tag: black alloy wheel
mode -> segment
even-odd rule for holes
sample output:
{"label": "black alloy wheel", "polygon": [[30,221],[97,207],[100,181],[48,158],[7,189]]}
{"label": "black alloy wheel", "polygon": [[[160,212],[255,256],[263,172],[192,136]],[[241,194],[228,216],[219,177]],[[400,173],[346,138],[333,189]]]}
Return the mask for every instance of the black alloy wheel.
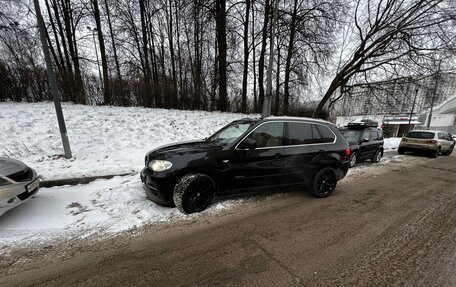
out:
{"label": "black alloy wheel", "polygon": [[215,186],[213,180],[208,176],[204,174],[196,173],[191,173],[182,177],[178,182],[175,187],[173,196],[174,202],[176,206],[180,211],[184,213],[189,214],[202,211],[206,209],[211,203],[213,199],[215,192]]}
{"label": "black alloy wheel", "polygon": [[316,197],[320,197],[320,198],[329,196],[335,189],[337,184],[337,177],[336,173],[334,169],[329,167],[326,167],[317,172],[313,180],[312,185],[312,192]]}

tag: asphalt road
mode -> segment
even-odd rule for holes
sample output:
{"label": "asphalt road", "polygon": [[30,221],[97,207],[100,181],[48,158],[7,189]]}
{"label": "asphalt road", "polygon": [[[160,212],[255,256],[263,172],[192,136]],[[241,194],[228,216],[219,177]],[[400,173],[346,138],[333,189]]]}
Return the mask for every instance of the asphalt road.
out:
{"label": "asphalt road", "polygon": [[442,157],[437,159],[415,158],[412,165],[392,166],[388,173],[342,182],[330,198],[316,199],[305,193],[295,192],[243,206],[227,215],[210,217],[170,227],[148,230],[141,236],[87,243],[91,247],[51,246],[49,251],[39,251],[40,256],[30,258],[22,265],[14,262],[0,268],[0,285],[5,286],[210,286],[219,285],[242,286],[456,286],[456,156]]}

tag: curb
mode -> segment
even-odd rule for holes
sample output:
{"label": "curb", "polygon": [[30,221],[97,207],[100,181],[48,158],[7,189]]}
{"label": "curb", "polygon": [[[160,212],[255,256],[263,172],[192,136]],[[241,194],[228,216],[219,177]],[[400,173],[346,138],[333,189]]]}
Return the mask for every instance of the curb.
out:
{"label": "curb", "polygon": [[49,180],[45,180],[40,182],[40,187],[44,187],[45,188],[57,186],[70,185],[87,184],[94,181],[98,179],[110,179],[117,176],[124,176],[133,175],[137,173],[125,173],[123,174],[115,174],[109,175],[93,176],[89,177],[71,178],[63,179]]}

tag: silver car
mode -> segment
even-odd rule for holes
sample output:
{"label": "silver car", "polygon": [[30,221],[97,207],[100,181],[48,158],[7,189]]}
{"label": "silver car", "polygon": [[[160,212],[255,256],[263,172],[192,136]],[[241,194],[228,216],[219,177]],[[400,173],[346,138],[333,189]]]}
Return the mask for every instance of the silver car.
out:
{"label": "silver car", "polygon": [[423,151],[428,152],[430,156],[436,158],[439,154],[450,155],[453,150],[455,145],[455,141],[449,133],[444,131],[424,130],[413,130],[403,137],[400,143],[398,150],[398,154],[403,154],[408,151]]}
{"label": "silver car", "polygon": [[7,211],[25,202],[38,192],[40,183],[40,179],[37,175],[36,171],[18,160],[0,157],[0,216],[4,214]]}

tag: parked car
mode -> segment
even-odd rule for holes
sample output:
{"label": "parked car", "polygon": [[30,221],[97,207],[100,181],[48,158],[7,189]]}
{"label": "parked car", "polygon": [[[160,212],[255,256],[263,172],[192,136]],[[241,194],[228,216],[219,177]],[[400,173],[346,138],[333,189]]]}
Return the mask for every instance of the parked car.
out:
{"label": "parked car", "polygon": [[266,189],[307,185],[315,197],[328,197],[334,190],[338,181],[347,174],[349,163],[349,145],[333,124],[325,121],[305,118],[283,117],[269,117],[264,119],[243,119],[232,122],[205,140],[173,144],[150,151],[145,158],[145,167],[141,173],[141,179],[148,197],[157,203],[168,206],[175,206],[184,213],[200,212],[208,207],[215,196],[223,196]]}
{"label": "parked car", "polygon": [[0,157],[0,215],[3,215],[7,211],[27,201],[38,192],[40,181],[35,170],[29,167],[22,162],[14,159]]}
{"label": "parked car", "polygon": [[350,159],[350,167],[352,167],[361,160],[370,159],[374,164],[380,161],[384,152],[384,144],[383,133],[381,129],[377,128],[378,123],[375,121],[364,119],[364,120],[352,122],[345,127],[339,128],[339,130],[350,145],[351,154]]}
{"label": "parked car", "polygon": [[401,140],[400,144],[398,148],[398,153],[403,154],[409,151],[419,151],[428,153],[431,157],[435,158],[439,156],[439,154],[450,155],[454,148],[455,144],[454,140],[450,134],[444,131],[424,130],[413,130],[408,133]]}

